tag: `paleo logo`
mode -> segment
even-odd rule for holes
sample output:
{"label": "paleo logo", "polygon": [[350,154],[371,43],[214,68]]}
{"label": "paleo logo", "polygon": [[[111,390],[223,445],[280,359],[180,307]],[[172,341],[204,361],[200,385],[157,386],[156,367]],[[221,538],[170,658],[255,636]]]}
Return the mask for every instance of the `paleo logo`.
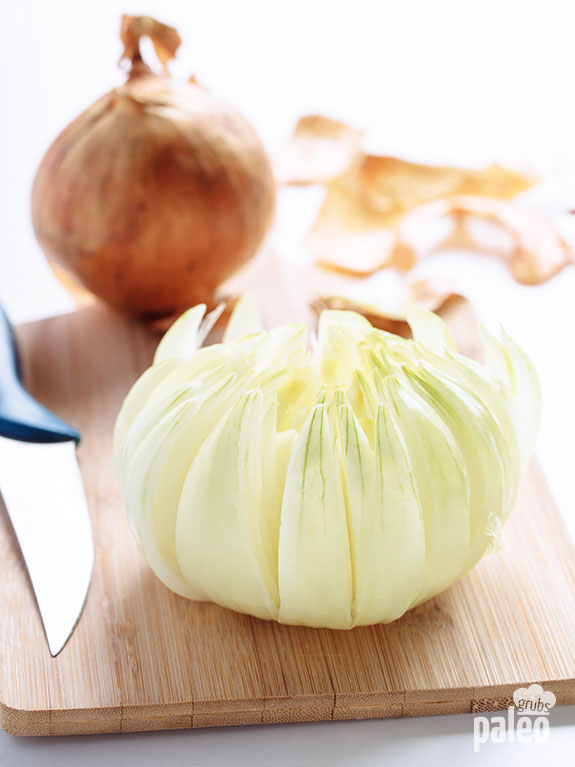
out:
{"label": "paleo logo", "polygon": [[507,716],[495,715],[489,718],[485,716],[477,716],[474,720],[474,751],[479,753],[482,745],[488,742],[499,743],[507,742],[538,743],[546,742],[549,738],[550,731],[549,724],[549,712],[556,702],[556,697],[553,692],[544,690],[540,684],[533,684],[526,688],[519,688],[513,692],[514,705],[508,707]]}

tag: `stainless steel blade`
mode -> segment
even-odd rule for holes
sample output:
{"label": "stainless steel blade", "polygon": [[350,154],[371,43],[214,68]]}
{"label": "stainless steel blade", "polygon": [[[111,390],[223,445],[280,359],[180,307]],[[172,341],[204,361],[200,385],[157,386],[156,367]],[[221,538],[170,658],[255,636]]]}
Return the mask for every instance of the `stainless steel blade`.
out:
{"label": "stainless steel blade", "polygon": [[46,444],[23,442],[0,437],[0,489],[28,569],[52,656],[59,653],[72,633],[82,611],[92,574],[94,555],[91,523],[73,441]]}

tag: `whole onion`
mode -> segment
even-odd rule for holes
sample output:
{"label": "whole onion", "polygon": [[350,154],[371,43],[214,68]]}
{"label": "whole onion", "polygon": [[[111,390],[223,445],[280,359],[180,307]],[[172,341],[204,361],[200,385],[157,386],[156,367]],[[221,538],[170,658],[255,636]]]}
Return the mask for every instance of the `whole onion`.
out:
{"label": "whole onion", "polygon": [[269,225],[274,208],[275,186],[269,158],[253,128],[240,114],[193,81],[178,85],[165,74],[155,74],[142,60],[139,48],[140,37],[148,34],[164,67],[173,56],[181,40],[176,30],[147,17],[123,16],[121,35],[125,48],[122,58],[131,63],[127,82],[104,96],[79,116],[57,137],[40,164],[32,191],[32,221],[38,240],[48,258],[74,275],[88,289],[117,308],[149,320],[180,312],[201,300],[210,303],[215,289],[257,251]]}

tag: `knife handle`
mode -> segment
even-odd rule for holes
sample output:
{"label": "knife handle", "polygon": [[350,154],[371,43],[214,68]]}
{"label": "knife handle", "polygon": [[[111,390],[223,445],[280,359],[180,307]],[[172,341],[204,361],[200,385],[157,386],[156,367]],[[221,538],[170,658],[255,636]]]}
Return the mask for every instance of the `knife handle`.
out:
{"label": "knife handle", "polygon": [[78,444],[80,436],[78,431],[37,402],[24,388],[21,382],[20,364],[13,330],[5,311],[0,306],[0,435],[20,441],[50,443],[73,440]]}

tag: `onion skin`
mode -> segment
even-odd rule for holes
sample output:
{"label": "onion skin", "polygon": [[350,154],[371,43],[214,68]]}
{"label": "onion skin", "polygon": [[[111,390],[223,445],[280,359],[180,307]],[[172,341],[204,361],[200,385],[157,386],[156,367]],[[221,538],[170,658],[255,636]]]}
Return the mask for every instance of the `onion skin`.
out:
{"label": "onion skin", "polygon": [[141,60],[135,60],[127,82],[101,98],[77,118],[56,138],[40,164],[32,190],[32,221],[37,238],[48,259],[68,270],[89,290],[118,309],[149,320],[180,312],[201,300],[210,303],[217,287],[255,254],[269,226],[274,209],[275,185],[270,161],[254,129],[242,116],[195,83],[176,84],[165,75],[154,74]]}

